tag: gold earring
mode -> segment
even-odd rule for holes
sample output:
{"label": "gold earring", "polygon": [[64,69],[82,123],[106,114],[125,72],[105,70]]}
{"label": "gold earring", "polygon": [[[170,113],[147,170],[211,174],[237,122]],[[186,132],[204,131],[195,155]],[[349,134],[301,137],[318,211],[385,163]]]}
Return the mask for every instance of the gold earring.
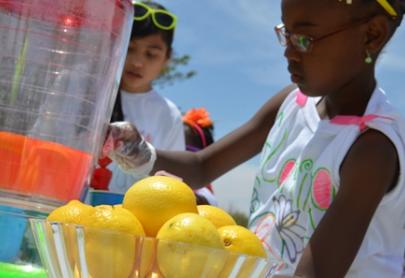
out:
{"label": "gold earring", "polygon": [[374,61],[373,60],[368,50],[366,50],[366,56],[365,60],[364,60],[366,64],[370,64]]}

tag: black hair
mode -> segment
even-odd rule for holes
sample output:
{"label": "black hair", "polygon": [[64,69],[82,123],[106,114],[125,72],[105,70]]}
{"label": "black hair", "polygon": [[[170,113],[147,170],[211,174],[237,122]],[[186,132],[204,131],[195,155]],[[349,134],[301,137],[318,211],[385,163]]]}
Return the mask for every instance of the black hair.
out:
{"label": "black hair", "polygon": [[[395,33],[398,28],[401,24],[405,13],[405,0],[387,0],[397,13],[397,15],[395,18],[391,18],[391,29],[386,43],[390,40]],[[386,11],[382,8],[380,4],[378,4],[376,0],[362,0],[364,4],[365,3],[369,4],[374,3],[374,5],[377,5],[379,10],[385,13],[385,15],[389,16],[387,11]]]}
{"label": "black hair", "polygon": [[[157,27],[153,22],[152,18],[149,16],[143,20],[139,21],[133,21],[132,29],[130,39],[131,40],[139,38],[143,38],[147,36],[156,34],[160,34],[162,39],[167,47],[167,57],[170,58],[172,51],[172,45],[174,37],[174,28],[170,30],[163,30]],[[120,92],[118,92],[116,100],[114,106],[110,122],[120,121],[124,120],[122,109]],[[165,7],[158,3],[151,1],[143,1],[142,3],[154,9],[168,10]]]}
{"label": "black hair", "polygon": [[123,121],[124,119],[122,108],[121,99],[121,95],[119,91],[117,94],[117,96],[114,104],[113,111],[111,117],[110,122]]}
{"label": "black hair", "polygon": [[[151,35],[156,34],[160,34],[163,40],[167,47],[168,51],[167,56],[170,57],[172,50],[172,45],[174,37],[174,32],[175,28],[168,30],[163,30],[156,26],[153,22],[152,18],[149,16],[142,21],[134,20],[133,23],[131,35],[131,40],[138,38],[142,38]],[[154,9],[158,9],[167,11],[167,9],[162,5],[158,3],[151,1],[143,1],[142,3]]]}
{"label": "black hair", "polygon": [[[196,128],[186,122],[184,122],[185,132],[189,132],[189,135],[191,135],[192,142],[192,146],[195,147],[202,149],[204,148],[202,139],[200,134],[196,129]],[[204,135],[206,143],[206,147],[214,143],[213,132],[214,127],[212,126],[208,126],[210,127],[200,127]]]}

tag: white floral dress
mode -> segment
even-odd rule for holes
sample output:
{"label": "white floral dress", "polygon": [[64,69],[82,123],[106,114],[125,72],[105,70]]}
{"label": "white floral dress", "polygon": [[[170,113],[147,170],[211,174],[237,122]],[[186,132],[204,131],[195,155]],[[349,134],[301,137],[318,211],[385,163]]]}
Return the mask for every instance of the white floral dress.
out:
{"label": "white floral dress", "polygon": [[[343,159],[356,138],[367,128],[377,129],[386,135],[396,146],[401,166],[404,165],[405,126],[403,121],[387,101],[382,89],[376,89],[370,100],[364,116],[337,116],[330,120],[321,120],[316,109],[316,104],[319,99],[307,97],[298,90],[293,91],[287,98],[281,107],[274,125],[263,148],[260,169],[256,177],[251,204],[250,229],[260,237],[270,256],[281,261],[278,271],[279,274],[293,274],[304,248],[339,189],[340,180],[339,171]],[[402,272],[403,256],[405,245],[405,200],[404,177],[401,172],[398,185],[383,198],[373,218],[361,247],[346,277],[399,277]]]}

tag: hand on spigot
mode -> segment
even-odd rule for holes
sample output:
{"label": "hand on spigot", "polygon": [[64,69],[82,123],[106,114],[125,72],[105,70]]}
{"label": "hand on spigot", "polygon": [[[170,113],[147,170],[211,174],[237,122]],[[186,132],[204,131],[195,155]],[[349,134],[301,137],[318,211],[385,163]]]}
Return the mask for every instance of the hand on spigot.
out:
{"label": "hand on spigot", "polygon": [[154,147],[148,143],[132,124],[128,122],[114,122],[109,125],[105,142],[103,148],[103,155],[107,156],[117,163],[124,172],[138,176],[147,176],[152,169],[156,158],[156,152]]}

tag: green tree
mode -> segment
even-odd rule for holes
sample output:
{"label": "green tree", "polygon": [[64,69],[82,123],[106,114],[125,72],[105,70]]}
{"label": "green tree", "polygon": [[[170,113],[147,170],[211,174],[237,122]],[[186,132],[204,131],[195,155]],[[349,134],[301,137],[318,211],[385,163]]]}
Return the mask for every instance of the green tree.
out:
{"label": "green tree", "polygon": [[162,87],[167,85],[171,85],[175,82],[179,81],[183,81],[191,78],[196,75],[196,71],[184,69],[182,68],[187,67],[191,59],[190,55],[178,55],[177,53],[173,53],[171,60],[168,66],[161,75],[154,83]]}

